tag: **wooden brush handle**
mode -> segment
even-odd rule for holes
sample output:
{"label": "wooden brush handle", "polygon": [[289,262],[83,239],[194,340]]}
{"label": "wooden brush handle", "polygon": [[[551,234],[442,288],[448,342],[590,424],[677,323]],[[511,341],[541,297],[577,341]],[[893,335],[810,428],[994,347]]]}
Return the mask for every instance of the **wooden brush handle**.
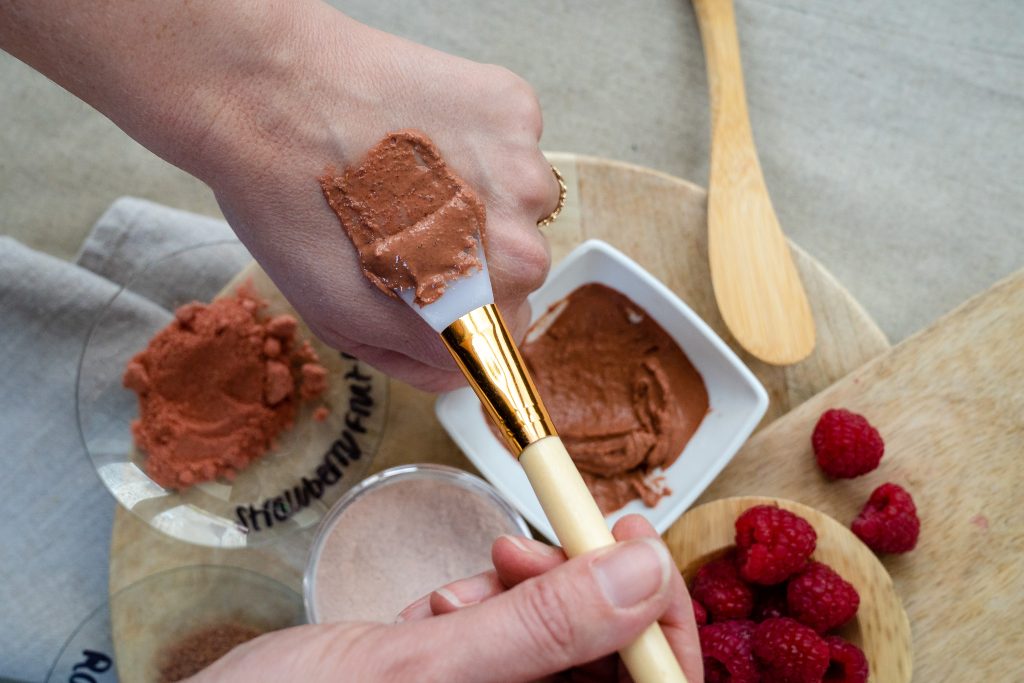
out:
{"label": "wooden brush handle", "polygon": [[[616,543],[605,520],[585,483],[559,437],[550,436],[528,445],[519,458],[544,511],[567,555],[572,557]],[[635,683],[686,683],[686,678],[658,623],[653,623],[632,643],[619,652]]]}
{"label": "wooden brush handle", "polygon": [[[513,452],[520,451],[519,459],[557,537],[569,557],[614,544],[615,540],[589,490],[555,430],[519,351],[496,306],[490,303],[466,314],[441,331],[441,337],[495,424],[499,426]],[[659,625],[654,623],[620,653],[635,683],[687,683],[683,673]]]}

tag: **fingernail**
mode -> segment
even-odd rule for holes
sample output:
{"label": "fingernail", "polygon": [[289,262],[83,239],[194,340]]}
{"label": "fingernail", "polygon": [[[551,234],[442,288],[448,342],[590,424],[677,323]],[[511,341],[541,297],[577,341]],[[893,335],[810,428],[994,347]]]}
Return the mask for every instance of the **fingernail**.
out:
{"label": "fingernail", "polygon": [[458,581],[436,590],[435,593],[457,609],[477,604],[494,593],[495,580],[489,574],[485,573]]}
{"label": "fingernail", "polygon": [[508,535],[501,536],[515,546],[521,551],[526,553],[535,554],[547,557],[562,557],[563,553],[562,549],[531,539],[524,537],[519,537]]}
{"label": "fingernail", "polygon": [[399,613],[395,620],[396,623],[432,616],[432,613],[429,604],[430,593],[410,604]]}
{"label": "fingernail", "polygon": [[591,561],[591,570],[595,579],[609,603],[618,608],[631,607],[657,594],[667,586],[670,578],[671,560],[665,547],[659,540],[644,538],[620,543]]}

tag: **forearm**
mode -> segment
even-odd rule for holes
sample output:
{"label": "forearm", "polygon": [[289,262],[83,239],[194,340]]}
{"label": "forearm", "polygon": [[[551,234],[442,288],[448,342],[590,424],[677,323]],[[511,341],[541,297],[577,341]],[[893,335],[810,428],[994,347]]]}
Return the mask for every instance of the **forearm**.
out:
{"label": "forearm", "polygon": [[315,68],[317,38],[329,23],[335,36],[340,23],[353,31],[362,27],[317,0],[217,0],[213,2],[175,0],[69,2],[58,0],[0,0],[0,47],[41,72],[106,115],[131,136],[163,158],[206,180],[218,165],[213,156],[238,154],[232,148],[248,135],[266,136],[277,125],[272,112],[290,107],[259,106],[258,98],[273,99],[281,89],[275,79],[289,79]]}
{"label": "forearm", "polygon": [[456,172],[472,186],[487,207],[488,265],[496,300],[519,334],[530,317],[524,298],[543,281],[550,259],[536,224],[557,202],[558,186],[538,146],[541,130],[539,103],[527,83],[507,70],[454,57],[359,24],[317,0],[0,0],[0,45],[101,111],[144,146],[210,185],[232,229],[320,338],[425,389],[452,388],[463,381],[436,335],[403,304],[381,296],[363,277],[355,254],[323,196],[317,177],[329,166],[345,169],[390,131],[416,127],[432,139]]}

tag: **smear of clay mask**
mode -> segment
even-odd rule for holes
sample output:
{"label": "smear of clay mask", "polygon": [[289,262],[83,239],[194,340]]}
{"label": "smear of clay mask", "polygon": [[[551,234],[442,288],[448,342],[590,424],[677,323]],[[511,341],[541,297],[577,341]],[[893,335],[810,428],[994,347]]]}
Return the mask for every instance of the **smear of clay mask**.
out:
{"label": "smear of clay mask", "polygon": [[432,142],[422,133],[411,129],[389,134],[368,152],[363,160],[340,175],[329,173],[319,179],[325,196],[358,251],[364,273],[378,288],[392,296],[397,289],[415,288],[415,302],[422,306],[437,300],[444,293],[447,283],[475,272],[482,267],[477,254],[479,240],[483,239],[486,209],[469,186],[449,168]]}

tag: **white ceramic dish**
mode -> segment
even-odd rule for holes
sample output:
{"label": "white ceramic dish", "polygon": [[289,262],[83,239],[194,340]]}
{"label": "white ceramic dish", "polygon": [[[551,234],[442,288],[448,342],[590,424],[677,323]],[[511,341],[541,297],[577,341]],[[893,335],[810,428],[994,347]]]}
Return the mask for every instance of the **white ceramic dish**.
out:
{"label": "white ceramic dish", "polygon": [[[761,384],[725,343],[693,311],[669,289],[632,260],[603,241],[590,240],[580,245],[553,269],[544,285],[529,298],[535,320],[581,285],[599,282],[624,294],[646,310],[680,346],[701,375],[708,390],[710,410],[676,462],[661,473],[672,492],[651,509],[636,499],[606,518],[611,525],[624,514],[641,513],[662,533],[683,513],[721,471],[753,431],[767,408],[769,396]],[[435,410],[442,425],[480,472],[505,496],[536,529],[555,542],[554,534],[520,465],[489,429],[475,393],[468,387],[439,396]]]}

